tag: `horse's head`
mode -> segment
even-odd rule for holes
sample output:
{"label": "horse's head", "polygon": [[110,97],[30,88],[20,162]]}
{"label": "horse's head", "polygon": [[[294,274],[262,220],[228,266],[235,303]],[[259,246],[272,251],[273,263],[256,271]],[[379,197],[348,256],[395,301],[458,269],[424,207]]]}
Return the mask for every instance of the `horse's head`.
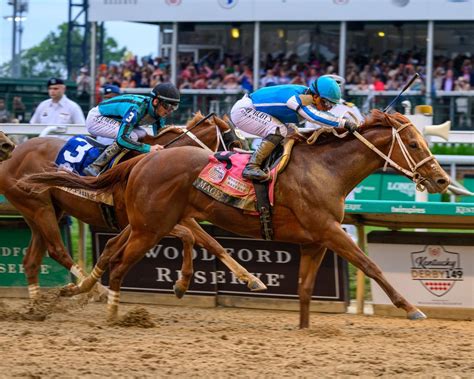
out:
{"label": "horse's head", "polygon": [[389,114],[374,109],[367,120],[366,118],[365,126],[371,126],[376,125],[392,127],[392,140],[388,154],[388,158],[400,166],[391,165],[400,170],[417,184],[417,188],[421,190],[426,188],[431,193],[444,192],[450,183],[449,177],[441,167],[432,154],[423,136],[408,118],[399,113]]}
{"label": "horse's head", "polygon": [[4,161],[10,158],[15,147],[15,144],[9,139],[7,135],[0,131],[0,162]]}

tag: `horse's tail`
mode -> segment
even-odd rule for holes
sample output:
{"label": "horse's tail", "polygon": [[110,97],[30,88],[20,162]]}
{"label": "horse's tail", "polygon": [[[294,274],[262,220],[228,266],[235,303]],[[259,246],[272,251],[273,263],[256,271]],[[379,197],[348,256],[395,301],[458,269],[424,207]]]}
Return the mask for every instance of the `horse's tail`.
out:
{"label": "horse's tail", "polygon": [[147,155],[143,154],[119,164],[111,169],[102,174],[97,177],[83,177],[71,172],[53,170],[55,171],[46,171],[41,173],[37,173],[25,176],[16,183],[23,191],[39,193],[46,191],[53,187],[65,187],[75,189],[82,189],[99,192],[105,192],[112,191],[114,186],[121,184],[126,182],[132,170],[139,161]]}

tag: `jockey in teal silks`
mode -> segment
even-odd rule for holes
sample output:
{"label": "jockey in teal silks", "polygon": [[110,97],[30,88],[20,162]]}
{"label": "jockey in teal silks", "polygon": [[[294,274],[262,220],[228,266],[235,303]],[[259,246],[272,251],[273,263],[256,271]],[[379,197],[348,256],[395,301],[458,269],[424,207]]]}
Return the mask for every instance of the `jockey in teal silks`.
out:
{"label": "jockey in teal silks", "polygon": [[171,83],[161,83],[154,88],[149,96],[124,94],[104,101],[90,111],[86,120],[86,127],[93,136],[97,136],[114,139],[113,143],[105,149],[94,162],[84,169],[85,174],[97,176],[110,161],[115,156],[123,149],[127,149],[145,153],[162,149],[161,145],[152,146],[137,141],[146,135],[146,130],[141,125],[152,125],[154,135],[157,135],[159,129],[163,128],[165,124],[165,118],[178,108],[180,101],[180,94],[177,88]]}
{"label": "jockey in teal silks", "polygon": [[248,133],[262,137],[263,140],[251,157],[243,172],[244,177],[252,180],[263,181],[268,180],[269,174],[260,169],[262,164],[287,134],[289,123],[298,123],[303,120],[330,127],[344,127],[352,132],[356,130],[358,126],[356,122],[346,119],[336,117],[329,112],[341,99],[341,91],[337,82],[332,77],[320,77],[308,87],[299,85],[281,85],[262,88],[240,99],[233,107],[231,111],[231,119],[237,127]]}

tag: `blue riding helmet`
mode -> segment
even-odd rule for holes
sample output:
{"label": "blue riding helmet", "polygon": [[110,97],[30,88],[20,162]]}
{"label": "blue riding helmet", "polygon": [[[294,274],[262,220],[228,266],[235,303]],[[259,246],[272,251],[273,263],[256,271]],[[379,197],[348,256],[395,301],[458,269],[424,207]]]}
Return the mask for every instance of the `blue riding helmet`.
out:
{"label": "blue riding helmet", "polygon": [[341,92],[340,87],[337,82],[337,81],[330,77],[326,76],[321,76],[316,80],[312,83],[310,88],[313,93],[318,94],[322,98],[327,100],[335,104],[339,103],[341,98]]}

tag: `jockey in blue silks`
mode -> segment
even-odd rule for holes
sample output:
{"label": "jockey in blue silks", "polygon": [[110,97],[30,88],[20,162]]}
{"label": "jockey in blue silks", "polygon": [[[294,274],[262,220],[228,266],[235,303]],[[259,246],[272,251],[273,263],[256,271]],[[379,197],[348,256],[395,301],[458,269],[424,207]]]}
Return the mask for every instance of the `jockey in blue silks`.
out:
{"label": "jockey in blue silks", "polygon": [[231,111],[231,121],[239,128],[246,132],[263,138],[261,143],[251,157],[243,172],[244,177],[253,180],[261,181],[268,180],[269,174],[261,170],[262,163],[287,134],[289,123],[298,123],[303,120],[330,127],[343,127],[353,132],[358,128],[358,124],[350,120],[336,117],[329,112],[341,99],[341,91],[337,82],[331,77],[324,76],[315,81],[309,87],[298,85],[281,85],[262,88],[240,99],[233,107]]}

